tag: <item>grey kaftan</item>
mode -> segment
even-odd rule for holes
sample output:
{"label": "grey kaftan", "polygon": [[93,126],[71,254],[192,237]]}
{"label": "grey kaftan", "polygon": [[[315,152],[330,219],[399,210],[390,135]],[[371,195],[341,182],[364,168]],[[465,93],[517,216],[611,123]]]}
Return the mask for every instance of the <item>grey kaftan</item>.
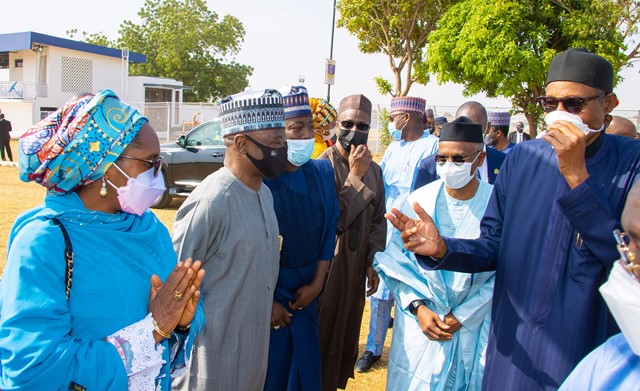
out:
{"label": "grey kaftan", "polygon": [[279,231],[270,190],[263,184],[257,192],[248,187],[235,177],[231,171],[224,167],[204,180],[187,199],[177,213],[173,229],[173,243],[180,260],[191,257],[195,260],[202,260],[206,273],[201,289],[206,319],[205,328],[197,338],[188,373],[173,384],[183,390],[259,390],[263,388],[267,369],[271,311],[279,267]]}

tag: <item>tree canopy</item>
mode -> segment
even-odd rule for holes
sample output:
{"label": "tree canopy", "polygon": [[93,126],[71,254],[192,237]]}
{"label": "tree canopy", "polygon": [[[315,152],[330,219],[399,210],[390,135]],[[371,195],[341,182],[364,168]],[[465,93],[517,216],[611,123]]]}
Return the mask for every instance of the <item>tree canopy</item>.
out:
{"label": "tree canopy", "polygon": [[424,50],[429,34],[436,28],[436,23],[452,0],[340,0],[338,4],[340,16],[336,26],[345,28],[359,39],[358,47],[364,53],[381,53],[387,55],[390,67],[394,75],[393,83],[382,77],[375,77],[376,85],[382,94],[390,94],[394,96],[406,96],[413,83],[426,84],[429,79],[428,73],[424,61]]}
{"label": "tree canopy", "polygon": [[436,74],[439,82],[453,81],[464,85],[466,95],[483,92],[490,96],[501,96],[510,98],[515,112],[523,112],[529,122],[531,134],[535,138],[537,125],[542,113],[536,102],[536,98],[543,94],[547,70],[554,55],[571,47],[584,47],[610,60],[616,72],[638,58],[638,45],[633,41],[638,19],[638,0],[505,0],[497,2],[492,0],[463,0],[454,5],[443,15],[436,30],[429,37],[428,57],[430,71]]}
{"label": "tree canopy", "polygon": [[[119,38],[114,42],[108,40],[102,33],[94,34],[83,33],[84,41],[117,48],[128,47],[130,51],[147,55],[147,62],[143,64],[131,64],[130,74],[174,78],[193,88],[184,92],[184,101],[210,101],[241,91],[248,86],[248,78],[253,71],[253,67],[226,60],[239,52],[245,33],[242,23],[235,17],[226,14],[221,20],[217,14],[209,10],[204,0],[147,0],[138,13],[141,20],[139,24],[126,20],[120,25]],[[71,30],[66,33],[72,37],[78,30]]]}

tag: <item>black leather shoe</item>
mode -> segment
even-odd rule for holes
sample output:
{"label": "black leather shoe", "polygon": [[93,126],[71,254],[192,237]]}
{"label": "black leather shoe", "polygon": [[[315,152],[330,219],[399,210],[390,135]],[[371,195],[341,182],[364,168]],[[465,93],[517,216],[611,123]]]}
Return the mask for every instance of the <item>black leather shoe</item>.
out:
{"label": "black leather shoe", "polygon": [[380,359],[380,355],[376,356],[370,351],[365,351],[361,357],[356,364],[355,369],[357,372],[362,373],[369,371],[372,365]]}
{"label": "black leather shoe", "polygon": [[394,320],[393,316],[392,318],[391,316],[388,326],[389,329],[393,328]]}

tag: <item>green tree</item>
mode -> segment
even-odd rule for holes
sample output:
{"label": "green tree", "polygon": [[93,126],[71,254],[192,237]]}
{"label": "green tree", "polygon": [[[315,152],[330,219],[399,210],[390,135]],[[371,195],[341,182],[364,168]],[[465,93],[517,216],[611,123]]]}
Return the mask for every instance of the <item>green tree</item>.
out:
{"label": "green tree", "polygon": [[132,51],[145,54],[148,61],[144,64],[132,64],[130,74],[168,77],[183,81],[186,85],[193,86],[193,91],[185,91],[185,101],[208,101],[241,91],[248,85],[248,77],[254,71],[252,67],[234,62],[226,62],[224,58],[235,55],[240,49],[245,33],[242,23],[235,17],[227,15],[220,20],[216,13],[209,10],[204,0],[147,0],[138,13],[142,21],[138,24],[128,21],[122,22],[120,30],[119,45],[126,46]]}
{"label": "green tree", "polygon": [[[105,35],[101,32],[91,34],[82,30],[82,37],[81,41],[97,45],[114,48],[118,46],[116,41],[112,41]],[[71,39],[75,39],[75,35],[79,32],[76,28],[66,31],[67,36]]]}
{"label": "green tree", "polygon": [[381,77],[376,77],[375,82],[381,94],[389,94],[393,96],[406,96],[413,83],[426,84],[429,80],[428,72],[424,66],[424,50],[429,34],[436,28],[436,23],[452,0],[340,0],[338,4],[340,16],[336,26],[345,28],[359,39],[359,49],[364,53],[381,53],[387,55],[390,67],[394,75],[393,83]]}
{"label": "green tree", "polygon": [[379,129],[378,127],[379,141],[383,152],[389,146],[393,140],[390,134],[387,129],[388,125],[390,121],[389,114],[386,108],[379,111]]}
{"label": "green tree", "polygon": [[633,38],[637,31],[638,11],[638,0],[505,0],[497,2],[492,0],[463,0],[450,8],[443,16],[437,29],[429,37],[428,57],[430,71],[436,74],[439,82],[450,81],[463,84],[467,95],[483,92],[491,97],[500,96],[511,98],[514,113],[523,112],[527,119],[532,137],[536,136],[538,123],[543,113],[536,102],[537,97],[543,94],[547,70],[554,55],[569,48],[582,46],[607,58],[617,71],[638,59],[638,46]]}

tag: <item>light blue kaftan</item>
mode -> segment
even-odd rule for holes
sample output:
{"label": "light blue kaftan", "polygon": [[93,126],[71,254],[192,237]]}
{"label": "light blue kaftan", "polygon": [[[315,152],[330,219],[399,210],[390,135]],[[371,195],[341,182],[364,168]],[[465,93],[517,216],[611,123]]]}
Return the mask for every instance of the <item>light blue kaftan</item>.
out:
{"label": "light blue kaftan", "polygon": [[[481,390],[482,378],[490,321],[490,312],[494,278],[494,272],[472,274],[444,271],[428,271],[418,266],[413,254],[405,250],[398,231],[394,229],[392,238],[384,252],[376,254],[374,266],[391,291],[397,303],[393,334],[393,342],[389,356],[387,390]],[[454,200],[445,192],[442,180],[437,180],[415,191],[400,209],[411,216],[415,215],[410,206],[416,200],[434,220],[441,232],[459,238],[476,238],[480,232],[480,222],[492,191],[493,186],[481,181],[475,197],[467,201]],[[453,337],[451,341],[431,341],[422,332],[416,317],[409,312],[408,307],[411,302],[419,299],[424,300],[428,308],[442,318],[451,311],[463,326]]]}
{"label": "light blue kaftan", "polygon": [[[72,382],[89,390],[127,390],[129,370],[115,346],[104,339],[143,319],[147,316],[151,275],[156,274],[164,281],[176,264],[176,257],[167,228],[149,210],[141,216],[121,212],[110,214],[87,210],[76,193],[64,195],[47,196],[44,204],[26,212],[17,219],[10,234],[6,267],[0,285],[0,390],[68,390]],[[151,374],[160,390],[170,390],[170,373],[179,368],[184,371],[186,354],[191,351],[191,343],[204,324],[204,315],[200,307],[192,324],[187,342],[169,345],[165,339],[160,349],[165,366]],[[50,221],[56,216],[68,230],[74,253],[73,279],[69,303],[66,298],[64,280],[65,273],[64,242],[61,230]],[[132,345],[121,339],[120,351],[129,358],[140,353],[129,349]],[[151,338],[151,349],[154,345],[151,328],[142,338]]]}
{"label": "light blue kaftan", "polygon": [[640,390],[640,356],[635,354],[621,333],[610,338],[603,344],[585,357],[571,373],[562,385],[558,391],[579,391],[586,390],[595,391],[618,390]]}
{"label": "light blue kaftan", "polygon": [[[423,159],[433,153],[434,145],[439,139],[425,132],[420,139],[410,142],[404,140],[392,142],[387,148],[380,164],[382,170],[385,189],[385,205],[387,212],[394,208],[399,208],[405,202],[406,198],[414,189],[414,184],[417,172],[417,167]],[[376,292],[371,296],[378,299],[385,300],[390,300],[389,291],[382,280]],[[390,222],[387,221],[387,235],[386,242],[389,242],[394,229]]]}

